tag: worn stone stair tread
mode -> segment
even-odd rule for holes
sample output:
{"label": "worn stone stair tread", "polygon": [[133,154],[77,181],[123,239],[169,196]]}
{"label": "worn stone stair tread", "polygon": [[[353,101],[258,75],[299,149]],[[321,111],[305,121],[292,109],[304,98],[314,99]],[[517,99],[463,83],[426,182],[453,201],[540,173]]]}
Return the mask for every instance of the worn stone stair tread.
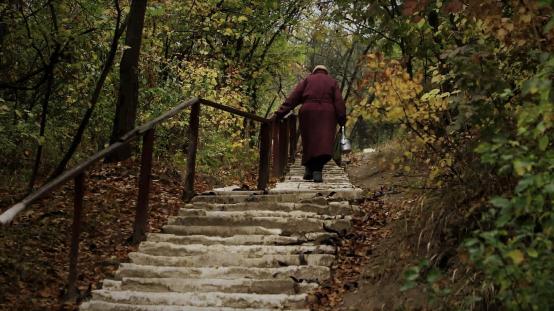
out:
{"label": "worn stone stair tread", "polygon": [[122,284],[120,280],[118,280],[106,279],[102,281],[102,288],[105,289],[113,289],[118,290],[121,288],[121,284]]}
{"label": "worn stone stair tread", "polygon": [[81,310],[90,311],[104,310],[111,311],[166,311],[189,310],[194,311],[277,310],[307,310],[306,294],[331,277],[331,266],[335,260],[337,237],[351,228],[351,215],[360,209],[350,204],[349,200],[360,198],[363,192],[351,184],[343,169],[334,165],[327,165],[324,170],[324,183],[319,184],[302,180],[304,168],[296,164],[291,166],[288,176],[269,191],[232,191],[232,187],[221,188],[197,196],[163,227],[163,233],[152,233],[147,235],[147,240],[141,243],[138,250],[129,254],[131,262],[121,264],[115,276],[117,280],[104,280],[102,289],[93,291],[93,299],[81,305]]}
{"label": "worn stone stair tread", "polygon": [[271,294],[293,294],[306,293],[316,288],[319,284],[312,282],[304,281],[300,282],[296,282],[290,278],[288,279],[260,279],[240,278],[230,279],[208,278],[152,278],[131,278],[127,277],[122,279],[121,283],[120,290],[126,290],[150,292],[174,292],[185,293],[189,292],[196,293],[207,292],[242,293]]}
{"label": "worn stone stair tread", "polygon": [[163,232],[178,235],[203,235],[210,236],[229,237],[237,235],[280,235],[284,232],[280,229],[276,228],[271,229],[260,226],[228,226],[230,227],[222,226],[193,226],[171,225],[171,224],[163,227]]}
{"label": "worn stone stair tread", "polygon": [[165,233],[154,233],[148,235],[148,241],[153,242],[167,242],[177,244],[182,244],[187,245],[192,244],[215,245],[213,244],[232,245],[301,245],[299,244],[309,245],[328,244],[327,242],[337,236],[337,233],[327,232],[311,232],[311,233],[291,235],[292,236],[274,235],[244,235],[222,236],[190,235],[180,235]]}
{"label": "worn stone stair tread", "polygon": [[288,191],[292,192],[300,190],[315,190],[341,192],[346,192],[350,191],[354,192],[355,190],[350,184],[342,183],[329,183],[326,181],[315,185],[302,182],[290,182],[284,183],[272,189],[273,192]]}
{"label": "worn stone stair tread", "polygon": [[221,267],[167,267],[143,265],[139,265],[128,263],[122,264],[117,272],[119,278],[129,277],[150,278],[174,278],[178,277],[185,278],[208,278],[231,279],[240,278],[263,279],[289,279],[293,277],[298,280],[322,281],[330,277],[330,268],[322,266],[291,266],[271,268],[264,268],[237,266]]}
{"label": "worn stone stair tread", "polygon": [[323,220],[330,220],[344,218],[344,215],[332,215],[320,214],[312,212],[296,211],[281,211],[259,210],[235,211],[206,211],[198,209],[180,209],[179,216],[184,217],[213,217],[232,218],[255,217],[272,217],[293,218],[302,219],[311,218]]}
{"label": "worn stone stair tread", "polygon": [[347,215],[352,213],[355,209],[350,205],[348,201],[327,202],[325,199],[321,198],[323,202],[319,200],[313,203],[293,203],[271,202],[267,202],[263,204],[250,202],[244,202],[231,204],[211,203],[198,202],[193,204],[186,204],[185,209],[190,210],[195,209],[203,211],[233,211],[235,212],[257,210],[282,211],[282,212],[299,211],[313,213],[321,215],[330,215],[334,216],[339,215]]}
{"label": "worn stone stair tread", "polygon": [[340,219],[324,220],[309,218],[275,217],[262,217],[243,215],[244,216],[232,215],[221,215],[217,216],[174,216],[169,218],[169,225],[197,226],[214,226],[229,230],[236,226],[258,226],[267,229],[280,229],[284,235],[289,235],[296,232],[301,233],[322,231],[326,228],[331,228],[335,231],[346,230],[352,225],[348,219]]}
{"label": "worn stone stair tread", "polygon": [[229,203],[227,204],[246,202],[297,202],[301,200],[306,200],[315,199],[319,197],[324,197],[330,200],[350,200],[360,198],[363,193],[361,189],[335,191],[331,189],[322,191],[318,190],[314,190],[304,189],[300,191],[297,189],[292,189],[288,190],[280,190],[276,191],[270,190],[268,194],[260,195],[248,195],[244,194],[228,195],[199,195],[191,199],[193,203],[199,202],[214,203]]}
{"label": "worn stone stair tread", "polygon": [[223,293],[219,292],[199,293],[152,292],[130,291],[117,291],[97,290],[93,292],[93,299],[116,303],[121,303],[128,304],[132,303],[140,305],[166,305],[179,306],[202,307],[219,307],[248,308],[252,306],[256,306],[260,308],[301,308],[305,307],[307,294],[296,294],[292,295],[282,294],[259,294],[237,293]]}
{"label": "worn stone stair tread", "polygon": [[[300,183],[307,186],[299,192],[297,188],[287,189],[289,187],[277,186],[269,191],[268,195],[288,197],[294,198],[295,196],[299,199],[310,196],[315,197],[322,196],[331,201],[337,201],[342,199],[342,201],[356,199],[364,192],[361,189],[352,187],[352,185],[343,185],[343,188],[333,189],[331,184],[326,184],[324,180],[324,183]],[[325,187],[325,185],[328,185],[332,187]]]}
{"label": "worn stone stair tread", "polygon": [[336,252],[336,248],[328,245],[239,245],[223,245],[219,244],[209,245],[195,244],[183,245],[166,242],[153,242],[147,241],[140,244],[139,248],[139,252],[153,255],[174,256],[184,256],[210,254],[217,254],[225,256],[233,255],[238,256],[257,257],[272,254],[332,254]]}
{"label": "worn stone stair tread", "polygon": [[[259,308],[239,308],[217,307],[204,307],[182,306],[152,305],[144,305],[130,304],[114,303],[102,301],[90,301],[84,303],[79,310],[90,311],[273,311],[277,309],[273,308],[261,309]],[[278,309],[284,311],[309,311],[309,309]]]}
{"label": "worn stone stair tread", "polygon": [[150,233],[148,236],[148,242],[168,242],[176,244],[185,244],[183,245],[196,244],[211,245],[215,244],[230,245],[291,245],[298,244],[308,241],[300,237],[295,237],[276,235],[238,235],[227,237],[214,236],[196,235],[192,235],[186,236],[170,234]]}
{"label": "worn stone stair tread", "polygon": [[249,257],[236,255],[234,256],[215,256],[212,254],[208,254],[192,256],[156,256],[133,251],[129,256],[132,262],[139,265],[152,265],[165,266],[188,267],[215,267],[220,266],[224,267],[237,266],[262,267],[271,267],[294,266],[302,265],[315,266],[330,266],[334,259],[334,255],[326,254],[306,254],[300,255],[296,254],[292,255],[287,254],[265,255],[258,257]]}

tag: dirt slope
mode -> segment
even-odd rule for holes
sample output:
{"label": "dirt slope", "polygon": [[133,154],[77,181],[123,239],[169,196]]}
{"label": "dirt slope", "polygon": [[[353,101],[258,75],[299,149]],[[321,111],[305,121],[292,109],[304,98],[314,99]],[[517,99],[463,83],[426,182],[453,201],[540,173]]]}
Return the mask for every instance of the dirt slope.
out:
{"label": "dirt slope", "polygon": [[366,191],[366,199],[359,203],[362,211],[354,220],[354,231],[339,242],[339,259],[335,267],[334,278],[311,297],[313,310],[355,310],[359,311],[374,310],[420,310],[427,309],[426,296],[421,287],[402,292],[401,289],[404,284],[404,271],[418,262],[413,250],[413,228],[407,228],[409,214],[420,204],[423,191],[419,185],[423,183],[422,174],[413,172],[408,174],[392,165],[398,153],[394,148],[387,148],[375,153],[353,155],[350,163],[347,168],[352,183]]}

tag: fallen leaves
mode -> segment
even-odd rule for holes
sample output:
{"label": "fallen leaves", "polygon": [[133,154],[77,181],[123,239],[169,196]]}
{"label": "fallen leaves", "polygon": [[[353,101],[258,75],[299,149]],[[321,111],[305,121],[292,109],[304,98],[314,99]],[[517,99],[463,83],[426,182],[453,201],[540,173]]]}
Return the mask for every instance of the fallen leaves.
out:
{"label": "fallen leaves", "polygon": [[359,279],[369,256],[372,254],[372,249],[376,243],[390,235],[390,231],[384,228],[387,222],[388,213],[381,199],[375,199],[364,202],[360,207],[362,211],[354,216],[353,221],[353,227],[350,234],[343,237],[339,241],[337,247],[337,258],[332,268],[332,278],[323,283],[320,287],[310,294],[308,301],[312,310],[340,310],[345,293],[357,290],[359,286]]}
{"label": "fallen leaves", "polygon": [[[63,297],[67,290],[69,246],[73,213],[73,183],[68,183],[18,216],[13,224],[7,227],[0,227],[0,310],[76,310],[77,304],[64,302]],[[100,164],[87,174],[78,265],[78,285],[80,296],[77,302],[89,296],[91,291],[99,287],[102,279],[113,277],[120,263],[128,261],[127,253],[137,250],[136,246],[128,244],[128,239],[131,235],[138,193],[137,189],[139,165],[135,159],[118,164]],[[175,215],[184,204],[181,198],[183,188],[181,175],[161,163],[153,167],[149,209],[149,232],[160,232],[170,215]],[[200,192],[210,189],[213,185],[206,179],[198,178],[194,190]],[[256,177],[255,172],[242,172],[241,180],[250,186],[255,185]],[[9,201],[8,192],[1,191],[3,201]]]}

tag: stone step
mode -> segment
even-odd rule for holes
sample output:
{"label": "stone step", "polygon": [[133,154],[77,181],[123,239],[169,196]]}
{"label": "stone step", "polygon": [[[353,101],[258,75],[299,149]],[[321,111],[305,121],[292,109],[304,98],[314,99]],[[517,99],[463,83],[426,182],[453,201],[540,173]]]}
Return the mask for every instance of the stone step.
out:
{"label": "stone step", "polygon": [[[326,175],[341,177],[345,178],[345,174],[343,170],[339,169],[335,169],[331,170],[324,170],[323,173],[324,177]],[[305,169],[299,169],[291,168],[288,173],[287,176],[293,176],[300,177],[302,178],[305,171],[303,170]]]}
{"label": "stone step", "polygon": [[140,244],[138,251],[128,254],[131,262],[122,264],[116,273],[117,280],[104,280],[103,289],[94,291],[92,301],[83,304],[80,310],[91,311],[101,310],[116,311],[167,311],[188,310],[192,311],[285,310],[307,311],[306,294],[331,277],[330,267],[335,260],[337,235],[350,229],[351,214],[359,212],[359,207],[350,205],[347,201],[362,198],[362,191],[351,184],[343,169],[330,162],[323,170],[324,183],[316,183],[302,180],[304,169],[298,162],[290,166],[288,175],[270,191],[236,191],[235,187],[223,187],[197,196],[174,216],[163,229],[164,233],[150,233],[146,242]]}
{"label": "stone step", "polygon": [[[350,180],[347,178],[343,176],[339,175],[326,175],[324,174],[325,181],[331,183],[347,183],[351,185]],[[291,177],[287,177],[283,180],[286,182],[292,181],[296,182],[300,182],[307,183],[307,184],[312,183],[312,181],[308,181],[303,179],[303,176],[289,176]]]}
{"label": "stone step", "polygon": [[218,227],[221,229],[228,230],[234,227],[257,226],[268,229],[280,229],[282,235],[290,235],[295,233],[318,232],[325,231],[327,228],[333,231],[345,231],[350,229],[351,225],[350,221],[346,219],[325,220],[313,219],[310,218],[300,219],[288,217],[257,217],[242,215],[222,215],[218,216],[190,216],[186,217],[178,216],[169,217],[169,225],[194,226],[203,226]]}
{"label": "stone step", "polygon": [[286,266],[330,266],[334,260],[335,256],[330,254],[274,254],[252,257],[236,254],[232,256],[227,256],[227,254],[207,254],[188,256],[158,256],[137,252],[130,252],[129,257],[134,264],[141,265],[166,266],[169,267],[227,267],[236,266],[266,268],[274,268]]}
{"label": "stone step", "polygon": [[361,189],[349,187],[340,189],[342,188],[337,189],[334,187],[323,188],[319,189],[316,183],[314,183],[310,186],[305,188],[285,188],[273,189],[269,191],[270,194],[277,195],[284,195],[293,197],[298,194],[299,198],[308,197],[310,193],[316,196],[323,196],[330,200],[340,201],[347,200],[355,200],[359,199],[363,197],[363,192]]}
{"label": "stone step", "polygon": [[294,224],[315,225],[319,227],[323,224],[330,225],[333,223],[349,223],[350,217],[333,216],[313,214],[309,215],[306,213],[301,214],[295,213],[263,211],[233,212],[206,212],[205,215],[187,215],[185,210],[182,215],[174,216],[169,218],[169,225],[191,225],[195,226],[199,225],[216,226],[259,226],[267,228],[281,228],[282,223]]}
{"label": "stone step", "polygon": [[171,225],[167,225],[163,227],[164,233],[179,235],[203,235],[207,236],[230,237],[238,235],[278,235],[282,234],[282,229],[270,229],[259,226],[235,226],[231,227],[213,226],[193,226]]}
{"label": "stone step", "polygon": [[[325,180],[336,182],[342,182],[351,184],[350,180],[341,173],[342,174],[329,173],[325,173],[325,171],[322,175],[323,179]],[[303,175],[294,175],[292,176],[287,176],[281,180],[285,182],[293,180],[299,182],[301,182],[309,184],[313,184],[315,182],[312,180],[304,180]]]}
{"label": "stone step", "polygon": [[[321,266],[292,266],[272,268],[262,268],[235,266],[227,267],[166,267],[139,265],[127,263],[122,264],[117,272],[116,276],[120,278],[128,277],[141,278],[203,278],[210,279],[214,278],[221,279],[234,279],[239,278],[262,279],[289,279],[294,278],[298,280],[305,280],[317,282],[325,280],[330,277],[330,268]],[[117,281],[110,281],[115,282],[122,283]],[[118,288],[111,286],[110,288]]]}
{"label": "stone step", "polygon": [[184,245],[196,244],[211,245],[217,244],[228,245],[292,245],[304,243],[306,240],[299,237],[290,237],[275,235],[237,235],[229,237],[209,236],[200,235],[188,236],[182,236],[171,234],[150,233],[147,240],[151,242],[166,242]]}
{"label": "stone step", "polygon": [[262,204],[258,203],[246,202],[230,204],[212,203],[197,202],[193,204],[188,204],[184,207],[187,209],[200,209],[206,211],[252,211],[263,210],[289,212],[294,211],[313,213],[321,215],[349,215],[353,213],[354,209],[347,201],[332,202],[328,202],[323,198],[319,198],[319,200],[311,200],[315,203],[288,203],[266,202]]}
{"label": "stone step", "polygon": [[276,187],[271,190],[271,193],[276,193],[283,192],[287,193],[296,192],[314,191],[318,191],[326,195],[330,195],[334,192],[334,194],[343,195],[347,192],[354,192],[354,188],[350,185],[341,185],[337,184],[335,185],[324,182],[318,184],[314,186],[300,183],[291,182],[287,184],[279,187]]}
{"label": "stone step", "polygon": [[337,233],[325,232],[313,232],[315,233],[299,234],[292,236],[268,235],[245,235],[223,236],[188,235],[183,235],[152,233],[148,235],[148,241],[155,242],[166,242],[184,245],[195,244],[212,245],[216,244],[227,245],[294,245],[307,244],[311,245],[330,244],[337,237]]}
{"label": "stone step", "polygon": [[121,289],[121,282],[120,280],[116,280],[106,279],[102,281],[102,288],[105,289],[117,290]]}
{"label": "stone step", "polygon": [[[274,308],[269,309],[251,308],[238,308],[216,307],[204,307],[182,306],[153,305],[144,305],[113,303],[102,301],[90,301],[82,304],[79,310],[88,311],[274,311]],[[278,309],[285,311],[309,311],[309,309]]]}
{"label": "stone step", "polygon": [[187,256],[211,254],[220,254],[224,256],[241,256],[250,258],[255,257],[259,257],[264,255],[279,254],[334,254],[337,249],[333,246],[326,245],[310,246],[299,245],[287,246],[261,245],[204,245],[200,244],[182,245],[165,242],[157,242],[145,241],[140,244],[139,248],[139,252],[151,255],[168,256]]}
{"label": "stone step", "polygon": [[[294,164],[289,166],[289,174],[287,175],[292,175],[292,173],[297,172],[304,173],[305,169],[305,167],[301,165],[298,165]],[[334,165],[333,166],[329,165],[325,165],[327,166],[324,166],[323,171],[325,172],[329,171],[330,172],[336,171],[340,171],[344,173],[344,168]]]}
{"label": "stone step", "polygon": [[315,189],[317,187],[323,185],[342,187],[347,187],[353,189],[355,188],[349,181],[344,179],[340,179],[323,175],[323,182],[316,183],[312,181],[306,181],[301,178],[294,178],[284,179],[281,186],[281,183],[275,186],[272,190],[278,188],[291,184],[302,185],[307,187],[311,187]]}
{"label": "stone step", "polygon": [[[291,167],[288,172],[287,176],[298,176],[302,177],[305,171],[304,167],[299,168],[297,167]],[[335,168],[333,169],[324,169],[323,172],[325,174],[333,174],[345,177],[345,171],[341,168]]]}
{"label": "stone step", "polygon": [[154,292],[202,293],[216,292],[227,293],[286,294],[291,295],[295,294],[306,293],[316,288],[319,284],[307,282],[296,282],[291,279],[250,279],[246,278],[226,279],[210,279],[206,278],[202,279],[178,278],[122,278],[121,290],[131,291]]}
{"label": "stone step", "polygon": [[[290,166],[287,175],[302,175],[305,171],[305,167],[303,166]],[[343,168],[337,167],[324,167],[323,172],[336,173],[340,173],[345,174],[345,172]]]}
{"label": "stone step", "polygon": [[237,293],[222,293],[218,292],[202,293],[147,292],[127,291],[115,291],[97,290],[93,292],[93,299],[107,302],[125,304],[152,305],[183,306],[186,308],[191,307],[220,307],[243,308],[250,308],[254,306],[257,308],[286,308],[290,309],[305,308],[306,304],[306,294],[297,294],[293,295],[281,294],[259,294]]}
{"label": "stone step", "polygon": [[323,182],[317,183],[301,181],[285,181],[275,186],[271,191],[272,193],[277,189],[300,188],[304,188],[309,191],[314,191],[320,189],[326,190],[328,188],[334,188],[328,190],[333,190],[337,191],[337,189],[342,190],[354,190],[355,188],[351,183],[347,182],[330,181],[324,177]]}
{"label": "stone step", "polygon": [[292,189],[289,191],[282,190],[278,191],[269,190],[269,194],[259,195],[238,194],[230,195],[219,195],[215,194],[211,195],[201,195],[195,196],[191,202],[222,203],[231,204],[235,203],[248,202],[298,202],[304,200],[312,200],[321,197],[325,197],[329,196],[328,200],[340,201],[356,199],[361,195],[361,191],[355,190],[331,191],[333,190],[317,191],[304,190],[301,192]]}
{"label": "stone step", "polygon": [[207,211],[199,209],[188,209],[184,208],[179,210],[179,216],[192,217],[202,216],[207,217],[241,218],[242,217],[288,217],[301,219],[304,218],[313,218],[323,220],[329,220],[345,218],[343,215],[323,215],[311,212],[297,211],[281,211],[259,210],[235,211]]}

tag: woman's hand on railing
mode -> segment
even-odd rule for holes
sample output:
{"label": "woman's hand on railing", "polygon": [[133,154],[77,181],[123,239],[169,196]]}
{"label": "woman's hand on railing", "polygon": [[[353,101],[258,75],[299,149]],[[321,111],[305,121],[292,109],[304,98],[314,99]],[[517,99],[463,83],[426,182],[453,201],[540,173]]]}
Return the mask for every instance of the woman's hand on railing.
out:
{"label": "woman's hand on railing", "polygon": [[287,113],[283,115],[283,114],[278,111],[275,111],[270,119],[271,121],[276,120],[282,122],[287,119],[292,115],[295,113],[292,110]]}

